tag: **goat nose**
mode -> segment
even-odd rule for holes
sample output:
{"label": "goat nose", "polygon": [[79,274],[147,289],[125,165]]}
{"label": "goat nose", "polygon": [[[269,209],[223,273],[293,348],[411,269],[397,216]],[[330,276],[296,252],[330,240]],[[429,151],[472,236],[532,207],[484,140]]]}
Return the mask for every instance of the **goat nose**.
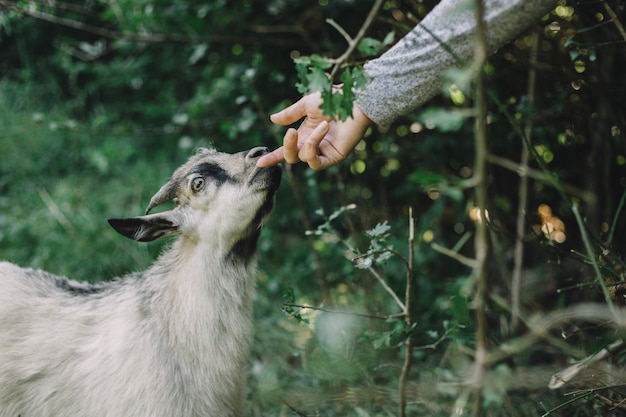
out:
{"label": "goat nose", "polygon": [[246,155],[246,158],[253,159],[258,158],[268,153],[269,149],[266,147],[256,147],[251,149],[250,149]]}

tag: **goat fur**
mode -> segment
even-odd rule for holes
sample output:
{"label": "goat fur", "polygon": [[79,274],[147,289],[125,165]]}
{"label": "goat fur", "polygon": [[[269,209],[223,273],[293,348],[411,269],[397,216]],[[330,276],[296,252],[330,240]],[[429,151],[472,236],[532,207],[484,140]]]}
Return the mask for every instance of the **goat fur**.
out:
{"label": "goat fur", "polygon": [[164,235],[176,234],[179,238],[146,270],[98,285],[85,284],[38,270],[19,267],[8,262],[0,262],[0,417],[239,417],[245,414],[246,365],[252,334],[252,305],[255,294],[254,253],[261,226],[265,223],[273,206],[274,194],[280,182],[280,169],[256,169],[256,160],[267,149],[257,148],[232,155],[203,148],[177,171],[153,198],[147,211],[176,197],[177,207],[167,212],[109,221],[120,233],[139,241],[149,241]]}

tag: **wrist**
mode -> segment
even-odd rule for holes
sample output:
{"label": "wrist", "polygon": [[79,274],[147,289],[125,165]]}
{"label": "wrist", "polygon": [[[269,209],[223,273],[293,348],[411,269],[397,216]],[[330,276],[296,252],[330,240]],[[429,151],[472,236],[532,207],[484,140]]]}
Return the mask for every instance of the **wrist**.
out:
{"label": "wrist", "polygon": [[363,134],[364,134],[367,129],[373,123],[371,119],[366,115],[358,105],[355,101],[353,104],[352,115],[353,121]]}

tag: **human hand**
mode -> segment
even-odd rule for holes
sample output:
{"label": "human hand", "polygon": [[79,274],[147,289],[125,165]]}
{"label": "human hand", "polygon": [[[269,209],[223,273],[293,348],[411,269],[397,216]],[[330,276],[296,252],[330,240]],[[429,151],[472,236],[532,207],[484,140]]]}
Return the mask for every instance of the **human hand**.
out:
{"label": "human hand", "polygon": [[317,170],[325,169],[344,160],[362,138],[365,132],[372,122],[361,110],[357,105],[353,103],[353,116],[345,121],[336,120],[324,115],[320,107],[322,101],[320,93],[314,93],[302,97],[299,101],[277,113],[270,116],[272,122],[285,126],[305,118],[297,130],[292,128],[288,129],[284,137],[282,146],[260,158],[257,162],[257,166],[262,167],[272,166],[284,161],[291,164],[301,161],[307,163],[312,169]]}

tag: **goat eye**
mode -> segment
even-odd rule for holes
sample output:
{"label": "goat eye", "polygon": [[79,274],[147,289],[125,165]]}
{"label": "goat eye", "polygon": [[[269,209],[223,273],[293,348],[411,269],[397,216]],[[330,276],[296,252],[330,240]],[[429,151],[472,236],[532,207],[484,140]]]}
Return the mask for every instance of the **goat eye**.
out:
{"label": "goat eye", "polygon": [[205,181],[206,180],[202,177],[196,177],[192,179],[191,183],[191,187],[192,191],[196,192],[200,191],[204,187]]}

